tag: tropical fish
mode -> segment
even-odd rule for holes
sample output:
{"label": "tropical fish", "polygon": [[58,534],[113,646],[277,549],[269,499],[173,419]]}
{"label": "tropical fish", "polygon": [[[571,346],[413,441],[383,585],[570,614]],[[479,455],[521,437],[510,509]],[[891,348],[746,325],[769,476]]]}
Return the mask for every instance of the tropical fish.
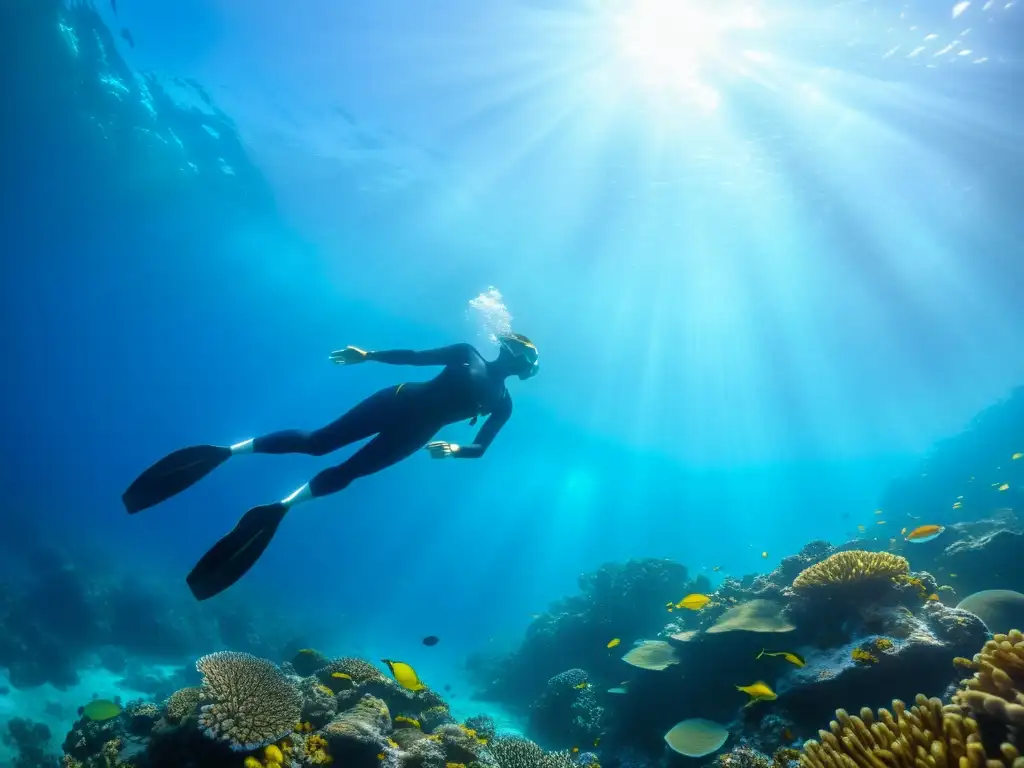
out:
{"label": "tropical fish", "polygon": [[713,572],[717,572],[721,570],[723,566],[719,565],[718,566],[714,566],[712,569]]}
{"label": "tropical fish", "polygon": [[1008,483],[1004,483],[999,486],[998,490],[1000,491],[1004,491],[1008,490],[1010,486],[1009,485]]}
{"label": "tropical fish", "polygon": [[438,644],[439,638],[436,636],[431,635],[426,637],[422,640],[423,645],[429,646],[433,646]]}
{"label": "tropical fish", "polygon": [[571,750],[572,753],[575,754],[579,752],[579,747],[577,746],[573,746]]}
{"label": "tropical fish", "polygon": [[878,520],[880,521],[876,521],[877,526],[878,525],[881,525],[886,523],[886,521],[882,520]]}
{"label": "tropical fish", "polygon": [[958,509],[962,508],[963,505],[961,501],[956,501],[952,506],[953,509]]}
{"label": "tropical fish", "polygon": [[619,645],[621,641],[620,638],[614,638],[608,642],[606,647],[610,649],[615,647]]}
{"label": "tropical fish", "polygon": [[420,680],[416,672],[410,665],[403,662],[382,659],[382,662],[386,664],[397,682],[407,690],[416,691],[424,690],[426,687]]}
{"label": "tropical fish", "polygon": [[593,742],[593,746],[597,747],[600,743],[600,737],[597,737]]}
{"label": "tropical fish", "polygon": [[757,660],[764,656],[773,657],[781,657],[798,667],[802,667],[805,666],[806,662],[801,656],[791,652],[766,652],[763,648],[756,658]]}
{"label": "tropical fish", "polygon": [[875,510],[874,513],[876,515],[880,515],[884,512],[883,511],[879,509],[880,510]]}
{"label": "tropical fish", "polygon": [[763,559],[768,557],[768,553],[767,551],[763,551],[761,555]]}
{"label": "tropical fish", "polygon": [[691,610],[699,610],[710,602],[710,598],[704,594],[694,593],[685,597],[673,607],[680,608],[685,608]]}
{"label": "tropical fish", "polygon": [[906,535],[906,541],[914,543],[921,543],[933,540],[944,532],[945,527],[941,525],[925,525],[917,527]]}
{"label": "tropical fish", "polygon": [[121,714],[122,710],[121,706],[115,702],[104,699],[95,699],[86,704],[82,709],[81,714],[85,717],[93,721],[104,721],[112,719]]}
{"label": "tropical fish", "polygon": [[954,573],[950,573],[947,575],[951,578],[956,578],[958,574]]}
{"label": "tropical fish", "polygon": [[747,686],[736,686],[736,689],[747,694],[751,697],[749,702],[745,706],[749,707],[760,701],[769,701],[777,699],[777,695],[764,681],[759,681]]}
{"label": "tropical fish", "polygon": [[331,675],[332,678],[352,680],[351,675],[341,672],[333,672]]}
{"label": "tropical fish", "polygon": [[905,536],[907,533],[908,532],[908,528],[905,527],[901,529],[900,534],[901,535]]}
{"label": "tropical fish", "polygon": [[609,688],[606,693],[613,694],[625,694],[628,692],[626,688],[621,686]]}
{"label": "tropical fish", "polygon": [[862,525],[857,525],[857,529],[860,533],[864,533],[866,530],[866,526]]}
{"label": "tropical fish", "polygon": [[585,681],[575,685],[574,686],[575,689],[579,689],[581,690],[587,688],[589,684]]}
{"label": "tropical fish", "polygon": [[1012,460],[1018,460],[1022,458],[1024,458],[1024,453],[1020,452],[1015,452],[1011,457]]}

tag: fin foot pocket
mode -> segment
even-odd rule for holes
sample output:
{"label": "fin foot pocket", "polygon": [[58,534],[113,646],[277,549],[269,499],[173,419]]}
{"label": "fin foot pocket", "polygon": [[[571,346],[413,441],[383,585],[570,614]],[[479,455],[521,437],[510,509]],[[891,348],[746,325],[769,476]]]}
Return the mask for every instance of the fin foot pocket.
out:
{"label": "fin foot pocket", "polygon": [[288,510],[285,504],[278,502],[273,504],[254,507],[241,518],[234,529],[217,542],[199,561],[186,578],[190,589],[197,600],[206,600],[225,590],[239,580],[256,562],[266,549]]}
{"label": "fin foot pocket", "polygon": [[223,446],[201,445],[180,449],[171,453],[148,468],[134,481],[121,496],[128,514],[134,514],[157,504],[187,489],[219,466],[232,455],[231,448]]}

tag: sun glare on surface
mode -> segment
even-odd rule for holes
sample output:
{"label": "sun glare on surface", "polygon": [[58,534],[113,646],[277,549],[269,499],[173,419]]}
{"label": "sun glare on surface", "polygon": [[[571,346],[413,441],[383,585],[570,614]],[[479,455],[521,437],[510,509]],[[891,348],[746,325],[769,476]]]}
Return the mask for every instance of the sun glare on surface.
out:
{"label": "sun glare on surface", "polygon": [[716,3],[710,6],[691,0],[636,0],[627,10],[613,19],[619,56],[639,83],[645,86],[663,89],[676,89],[688,93],[700,106],[710,110],[718,106],[719,96],[707,81],[706,74],[715,67],[728,65],[729,54],[722,45],[729,31],[756,29],[764,26],[764,21],[754,9],[749,7],[731,7],[725,3]]}

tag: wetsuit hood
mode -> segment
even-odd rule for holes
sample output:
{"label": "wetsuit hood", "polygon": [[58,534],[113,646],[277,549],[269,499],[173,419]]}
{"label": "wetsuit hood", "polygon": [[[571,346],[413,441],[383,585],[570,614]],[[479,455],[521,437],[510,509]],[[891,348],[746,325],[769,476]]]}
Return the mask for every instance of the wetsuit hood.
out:
{"label": "wetsuit hood", "polygon": [[523,381],[536,375],[539,370],[539,355],[536,345],[528,338],[521,334],[511,333],[500,338],[499,342],[501,346],[501,356],[508,356],[512,358],[510,362],[514,373]]}

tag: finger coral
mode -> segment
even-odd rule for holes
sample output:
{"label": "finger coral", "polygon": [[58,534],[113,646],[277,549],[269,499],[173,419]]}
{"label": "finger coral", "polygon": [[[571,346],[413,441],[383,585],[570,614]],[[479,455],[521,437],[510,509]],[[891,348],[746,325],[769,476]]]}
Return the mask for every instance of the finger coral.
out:
{"label": "finger coral", "polygon": [[885,552],[872,552],[854,550],[835,553],[824,560],[805,569],[795,579],[792,586],[796,591],[856,584],[868,581],[879,581],[909,575],[909,563],[905,558]]}
{"label": "finger coral", "polygon": [[961,768],[985,768],[988,764],[975,721],[943,706],[939,699],[917,695],[915,706],[908,710],[902,701],[894,700],[891,713],[885,709],[878,710],[877,714],[866,708],[861,710],[859,717],[850,715],[842,709],[836,711],[836,719],[831,722],[831,732],[819,731],[820,741],[810,740],[805,743],[799,758],[801,768],[942,768],[954,766]]}
{"label": "finger coral", "polygon": [[219,652],[199,658],[195,666],[203,674],[202,699],[209,702],[202,706],[199,721],[204,732],[209,738],[224,741],[235,751],[247,751],[266,746],[291,732],[301,713],[302,702],[298,691],[280,669],[271,662],[245,653],[233,652]]}
{"label": "finger coral", "polygon": [[976,674],[964,681],[953,697],[954,703],[966,708],[974,715],[992,717],[1007,726],[1024,727],[1024,635],[1016,629],[1007,634],[995,635],[972,660],[959,658],[954,661],[959,666],[974,670]]}

